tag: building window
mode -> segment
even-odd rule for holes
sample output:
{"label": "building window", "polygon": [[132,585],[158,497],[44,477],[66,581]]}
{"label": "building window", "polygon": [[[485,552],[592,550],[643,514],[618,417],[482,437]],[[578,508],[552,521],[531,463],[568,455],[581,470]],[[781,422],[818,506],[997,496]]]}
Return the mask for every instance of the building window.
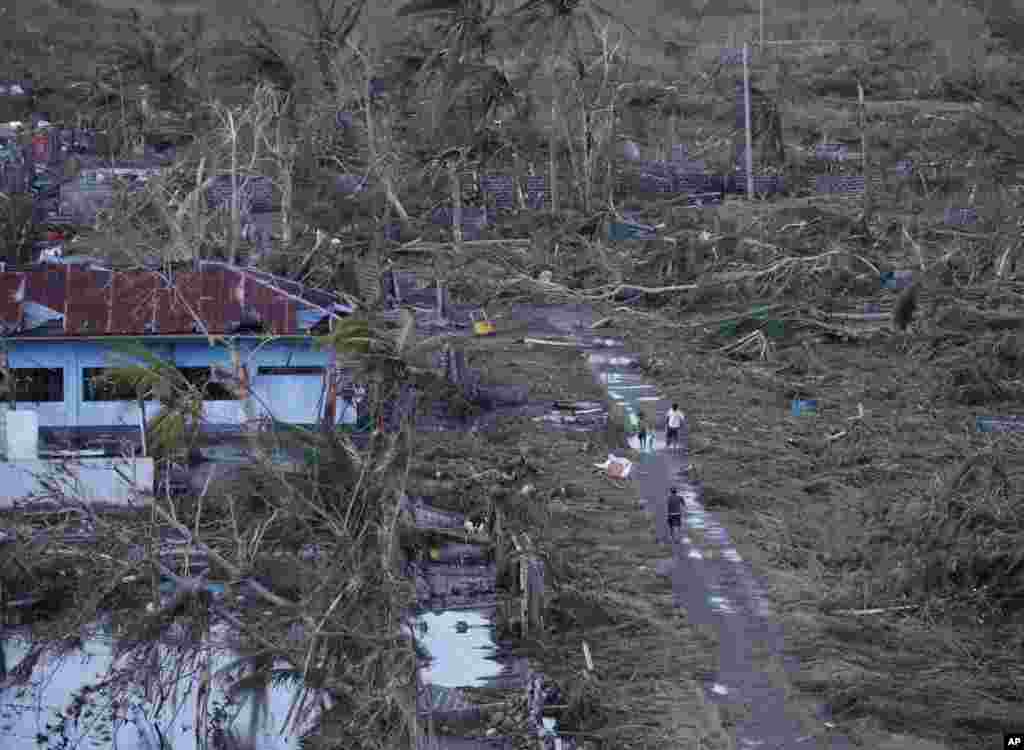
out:
{"label": "building window", "polygon": [[[15,381],[15,400],[19,402],[45,403],[64,402],[63,369],[59,368],[11,368],[10,371]],[[8,393],[4,398],[10,398]]]}
{"label": "building window", "polygon": [[231,383],[223,383],[213,379],[211,367],[178,367],[177,369],[192,386],[203,391],[203,399],[209,401],[223,401],[238,400],[238,395],[229,387]]}
{"label": "building window", "polygon": [[95,368],[83,368],[83,400],[89,402],[136,401],[138,397],[136,389],[133,385],[108,378],[109,368],[101,367]]}
{"label": "building window", "polygon": [[268,367],[258,367],[257,373],[259,376],[270,375],[312,375],[321,376],[324,374],[325,368],[321,366],[283,367],[266,366]]}

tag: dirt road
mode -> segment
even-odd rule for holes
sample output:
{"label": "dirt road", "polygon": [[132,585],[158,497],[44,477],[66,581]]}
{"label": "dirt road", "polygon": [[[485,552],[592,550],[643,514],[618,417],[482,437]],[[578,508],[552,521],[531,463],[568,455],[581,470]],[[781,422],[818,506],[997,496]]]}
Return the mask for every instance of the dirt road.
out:
{"label": "dirt road", "polygon": [[[658,539],[668,542],[666,495],[673,484],[679,487],[685,502],[685,523],[680,541],[673,545],[672,582],[675,605],[684,609],[690,621],[715,627],[720,639],[719,673],[705,688],[711,701],[739,707],[744,718],[736,724],[736,744],[739,749],[790,750],[814,748],[842,750],[853,746],[845,736],[827,730],[830,718],[825,707],[819,705],[810,717],[804,712],[791,711],[786,675],[795,673],[796,662],[784,656],[781,626],[773,622],[771,609],[749,568],[734,548],[725,529],[701,505],[701,485],[686,478],[687,455],[665,451],[663,422],[670,404],[637,371],[624,363],[631,355],[624,349],[599,349],[588,354],[594,374],[606,387],[611,399],[622,405],[626,412],[643,410],[659,429],[654,451],[642,454],[633,480],[654,520]],[[783,669],[761,670],[765,664],[783,665]],[[633,437],[631,447],[638,447]]]}

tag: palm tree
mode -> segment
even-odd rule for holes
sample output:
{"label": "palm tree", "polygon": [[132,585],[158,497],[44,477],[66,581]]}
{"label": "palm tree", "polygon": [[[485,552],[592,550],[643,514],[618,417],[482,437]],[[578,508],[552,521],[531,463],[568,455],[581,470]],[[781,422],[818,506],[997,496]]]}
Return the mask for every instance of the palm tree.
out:
{"label": "palm tree", "polygon": [[[172,111],[179,116],[186,113],[182,106],[197,103],[203,96],[205,83],[202,79],[203,56],[205,45],[205,29],[202,15],[198,13],[183,22],[169,14],[159,21],[144,21],[136,11],[131,11],[134,34],[130,42],[115,43],[105,50],[101,58],[102,68],[110,72],[97,85],[109,94],[116,94],[118,107],[123,107],[124,84],[130,82],[141,84],[136,116],[147,130],[152,128],[151,123],[164,112]],[[166,128],[170,121],[161,121],[161,127]]]}
{"label": "palm tree", "polygon": [[423,62],[420,69],[425,72],[434,72],[437,67],[447,70],[468,60],[485,61],[491,46],[493,34],[490,23],[494,13],[494,0],[411,0],[396,11],[397,17],[435,18],[442,21],[437,28],[441,33],[443,40],[434,53]]}
{"label": "palm tree", "polygon": [[589,47],[583,33],[589,33],[591,39],[600,32],[600,17],[613,22],[632,32],[631,28],[620,18],[593,0],[524,0],[523,3],[503,16],[512,38],[522,43],[522,56],[528,61],[527,68],[532,74],[544,65],[557,65],[558,59],[567,59],[576,65],[582,64],[582,57]]}
{"label": "palm tree", "polygon": [[261,19],[250,16],[245,21],[245,29],[242,40],[223,40],[213,48],[224,60],[215,75],[217,82],[230,84],[240,82],[265,81],[287,94],[294,94],[302,74],[299,58],[288,53],[282,42]]}
{"label": "palm tree", "polygon": [[557,166],[558,89],[556,76],[563,63],[568,62],[581,88],[587,73],[586,54],[591,48],[587,36],[592,40],[598,37],[601,18],[613,21],[632,32],[631,28],[620,19],[593,0],[526,0],[503,16],[513,41],[521,47],[521,60],[526,60],[522,74],[528,83],[539,75],[543,77],[551,104],[551,121],[549,135],[549,185],[554,213],[558,211]]}
{"label": "palm tree", "polygon": [[127,357],[137,359],[137,363],[123,364],[110,368],[104,375],[97,378],[97,384],[107,383],[135,390],[144,422],[146,417],[144,404],[148,400],[157,400],[162,408],[146,426],[146,446],[152,455],[163,457],[179,457],[188,455],[198,442],[204,414],[203,408],[204,390],[188,380],[179,369],[140,344],[116,342],[110,346],[114,351]]}
{"label": "palm tree", "polygon": [[287,39],[297,38],[310,50],[324,89],[332,100],[341,88],[335,64],[336,57],[346,45],[361,18],[367,4],[366,0],[349,0],[343,3],[336,0],[303,0],[294,9],[298,15],[305,11],[305,15],[300,24],[268,24],[251,14],[247,19],[250,29],[250,43],[255,43],[253,62],[263,61],[280,72],[280,63],[286,62],[282,51],[285,47]]}
{"label": "palm tree", "polygon": [[[423,60],[418,71],[424,84],[434,83],[436,90],[434,116],[435,129],[449,112],[454,101],[467,93],[465,87],[483,83],[485,90],[495,81],[495,74],[501,75],[497,68],[487,62],[488,54],[492,47],[493,33],[492,23],[495,7],[494,0],[411,0],[397,10],[397,17],[433,18],[440,22],[436,28],[441,38],[434,51]],[[485,92],[483,100],[492,97],[491,93]],[[481,97],[473,96],[471,101],[479,101]]]}

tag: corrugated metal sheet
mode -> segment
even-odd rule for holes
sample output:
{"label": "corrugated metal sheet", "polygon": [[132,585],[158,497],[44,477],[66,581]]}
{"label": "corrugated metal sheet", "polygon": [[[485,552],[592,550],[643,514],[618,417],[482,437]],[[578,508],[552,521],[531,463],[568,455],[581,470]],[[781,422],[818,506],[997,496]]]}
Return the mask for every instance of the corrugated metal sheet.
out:
{"label": "corrugated metal sheet", "polygon": [[[234,333],[245,323],[260,322],[270,334],[293,335],[299,333],[298,310],[308,291],[296,284],[285,290],[276,278],[222,265],[205,267],[199,272],[189,270],[175,273],[169,288],[159,273],[146,270],[112,271],[85,265],[53,264],[0,274],[0,320],[10,323],[17,321],[19,312],[14,296],[23,277],[26,285],[26,299],[66,316],[65,332],[71,336],[170,334],[191,334],[204,332],[194,318],[199,318],[210,333]],[[339,302],[335,296],[320,291],[314,304]]]}
{"label": "corrugated metal sheet", "polygon": [[276,333],[293,333],[297,332],[296,317],[296,305],[294,301],[259,283],[246,273],[244,302],[247,310],[255,310],[269,331]]}
{"label": "corrugated metal sheet", "polygon": [[26,299],[64,314],[66,291],[66,266],[54,265],[46,268],[35,269],[25,272],[26,280]]}
{"label": "corrugated metal sheet", "polygon": [[113,307],[108,333],[112,334],[127,335],[147,330],[146,326],[154,320],[154,300],[159,296],[162,284],[155,274],[144,272],[117,273],[114,278],[114,297],[116,301]]}
{"label": "corrugated metal sheet", "polygon": [[210,331],[227,331],[231,323],[241,321],[242,311],[238,293],[239,279],[235,273],[222,269],[207,269],[200,273],[201,296],[199,313]]}
{"label": "corrugated metal sheet", "polygon": [[111,292],[111,274],[95,271],[87,267],[68,266],[66,275],[68,290],[66,297],[65,328],[69,335],[96,335],[109,333],[109,327],[112,303]]}
{"label": "corrugated metal sheet", "polygon": [[20,274],[0,274],[0,323],[9,326],[17,322],[19,314],[19,304],[15,299],[23,278]]}
{"label": "corrugated metal sheet", "polygon": [[163,334],[178,332],[194,333],[192,311],[198,316],[199,312],[199,294],[191,293],[198,281],[189,277],[193,275],[182,273],[177,276],[175,287],[168,287],[158,278],[155,292],[157,296],[156,333]]}
{"label": "corrugated metal sheet", "polygon": [[267,285],[278,288],[320,307],[329,309],[339,301],[337,296],[322,290],[309,288],[296,281],[278,276],[256,269],[246,268],[245,273],[255,279]]}

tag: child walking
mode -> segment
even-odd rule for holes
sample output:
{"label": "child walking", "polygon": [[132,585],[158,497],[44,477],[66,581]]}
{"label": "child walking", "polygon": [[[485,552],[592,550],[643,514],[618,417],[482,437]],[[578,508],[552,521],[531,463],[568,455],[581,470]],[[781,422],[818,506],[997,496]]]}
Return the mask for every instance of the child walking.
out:
{"label": "child walking", "polygon": [[670,490],[667,506],[667,514],[670,539],[674,542],[678,540],[682,522],[682,502],[677,489],[674,485]]}
{"label": "child walking", "polygon": [[639,444],[640,452],[644,452],[646,450],[649,434],[647,419],[645,413],[642,411],[638,411],[638,424],[637,433]]}

